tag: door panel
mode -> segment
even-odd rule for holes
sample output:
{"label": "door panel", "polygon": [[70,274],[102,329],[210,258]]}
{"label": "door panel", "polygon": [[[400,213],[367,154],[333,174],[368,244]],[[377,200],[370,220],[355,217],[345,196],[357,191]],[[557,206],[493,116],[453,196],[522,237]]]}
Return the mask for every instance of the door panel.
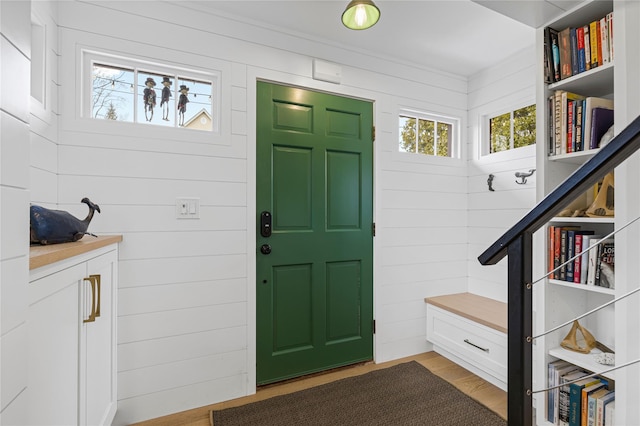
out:
{"label": "door panel", "polygon": [[272,234],[266,238],[257,232],[257,289],[257,378],[259,385],[373,358],[372,246],[372,103],[301,89],[260,82],[258,86],[257,133],[257,226],[260,227],[260,213],[266,211],[272,213]]}

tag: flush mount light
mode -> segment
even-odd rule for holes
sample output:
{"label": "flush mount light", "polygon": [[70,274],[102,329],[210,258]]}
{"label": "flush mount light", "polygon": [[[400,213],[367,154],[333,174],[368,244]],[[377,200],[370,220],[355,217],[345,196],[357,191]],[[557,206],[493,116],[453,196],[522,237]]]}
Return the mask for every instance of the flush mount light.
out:
{"label": "flush mount light", "polygon": [[376,24],[380,17],[380,11],[371,0],[352,0],[348,5],[342,15],[342,22],[347,28],[355,30],[361,30],[369,28],[375,24]]}

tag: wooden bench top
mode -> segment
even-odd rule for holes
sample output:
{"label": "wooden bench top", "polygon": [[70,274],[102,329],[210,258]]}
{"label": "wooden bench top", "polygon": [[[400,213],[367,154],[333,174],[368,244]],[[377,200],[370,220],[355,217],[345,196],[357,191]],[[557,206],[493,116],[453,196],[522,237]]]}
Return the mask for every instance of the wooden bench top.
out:
{"label": "wooden bench top", "polygon": [[468,319],[504,333],[507,333],[507,304],[499,301],[470,293],[459,293],[447,295],[425,298],[425,302],[451,312]]}

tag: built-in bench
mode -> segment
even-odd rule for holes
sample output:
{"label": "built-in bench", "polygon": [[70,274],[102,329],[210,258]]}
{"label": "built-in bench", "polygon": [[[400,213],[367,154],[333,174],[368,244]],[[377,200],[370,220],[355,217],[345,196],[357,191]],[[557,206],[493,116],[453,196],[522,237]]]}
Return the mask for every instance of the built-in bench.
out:
{"label": "built-in bench", "polygon": [[447,295],[425,298],[427,309],[427,330],[426,339],[434,345],[434,350],[444,356],[504,390],[507,390],[507,304],[499,301],[470,293],[458,293]]}

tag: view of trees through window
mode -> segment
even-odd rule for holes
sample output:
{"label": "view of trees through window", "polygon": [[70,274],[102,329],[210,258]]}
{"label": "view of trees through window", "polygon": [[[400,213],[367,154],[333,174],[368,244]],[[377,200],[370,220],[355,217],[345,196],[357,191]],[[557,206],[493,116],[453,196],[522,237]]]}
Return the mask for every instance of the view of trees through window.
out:
{"label": "view of trees through window", "polygon": [[123,67],[117,67],[95,63],[92,67],[92,118],[174,127],[181,127],[209,131],[213,130],[212,98],[213,94],[213,86],[211,82],[201,81],[172,74],[165,74]]}
{"label": "view of trees through window", "polygon": [[536,106],[535,104],[488,119],[489,123],[490,133],[489,137],[490,143],[490,153],[499,152],[535,144],[536,140]]}
{"label": "view of trees through window", "polygon": [[408,152],[434,156],[449,157],[453,156],[452,150],[453,124],[404,115],[400,115],[399,120],[400,129],[399,134],[399,148],[400,152]]}

